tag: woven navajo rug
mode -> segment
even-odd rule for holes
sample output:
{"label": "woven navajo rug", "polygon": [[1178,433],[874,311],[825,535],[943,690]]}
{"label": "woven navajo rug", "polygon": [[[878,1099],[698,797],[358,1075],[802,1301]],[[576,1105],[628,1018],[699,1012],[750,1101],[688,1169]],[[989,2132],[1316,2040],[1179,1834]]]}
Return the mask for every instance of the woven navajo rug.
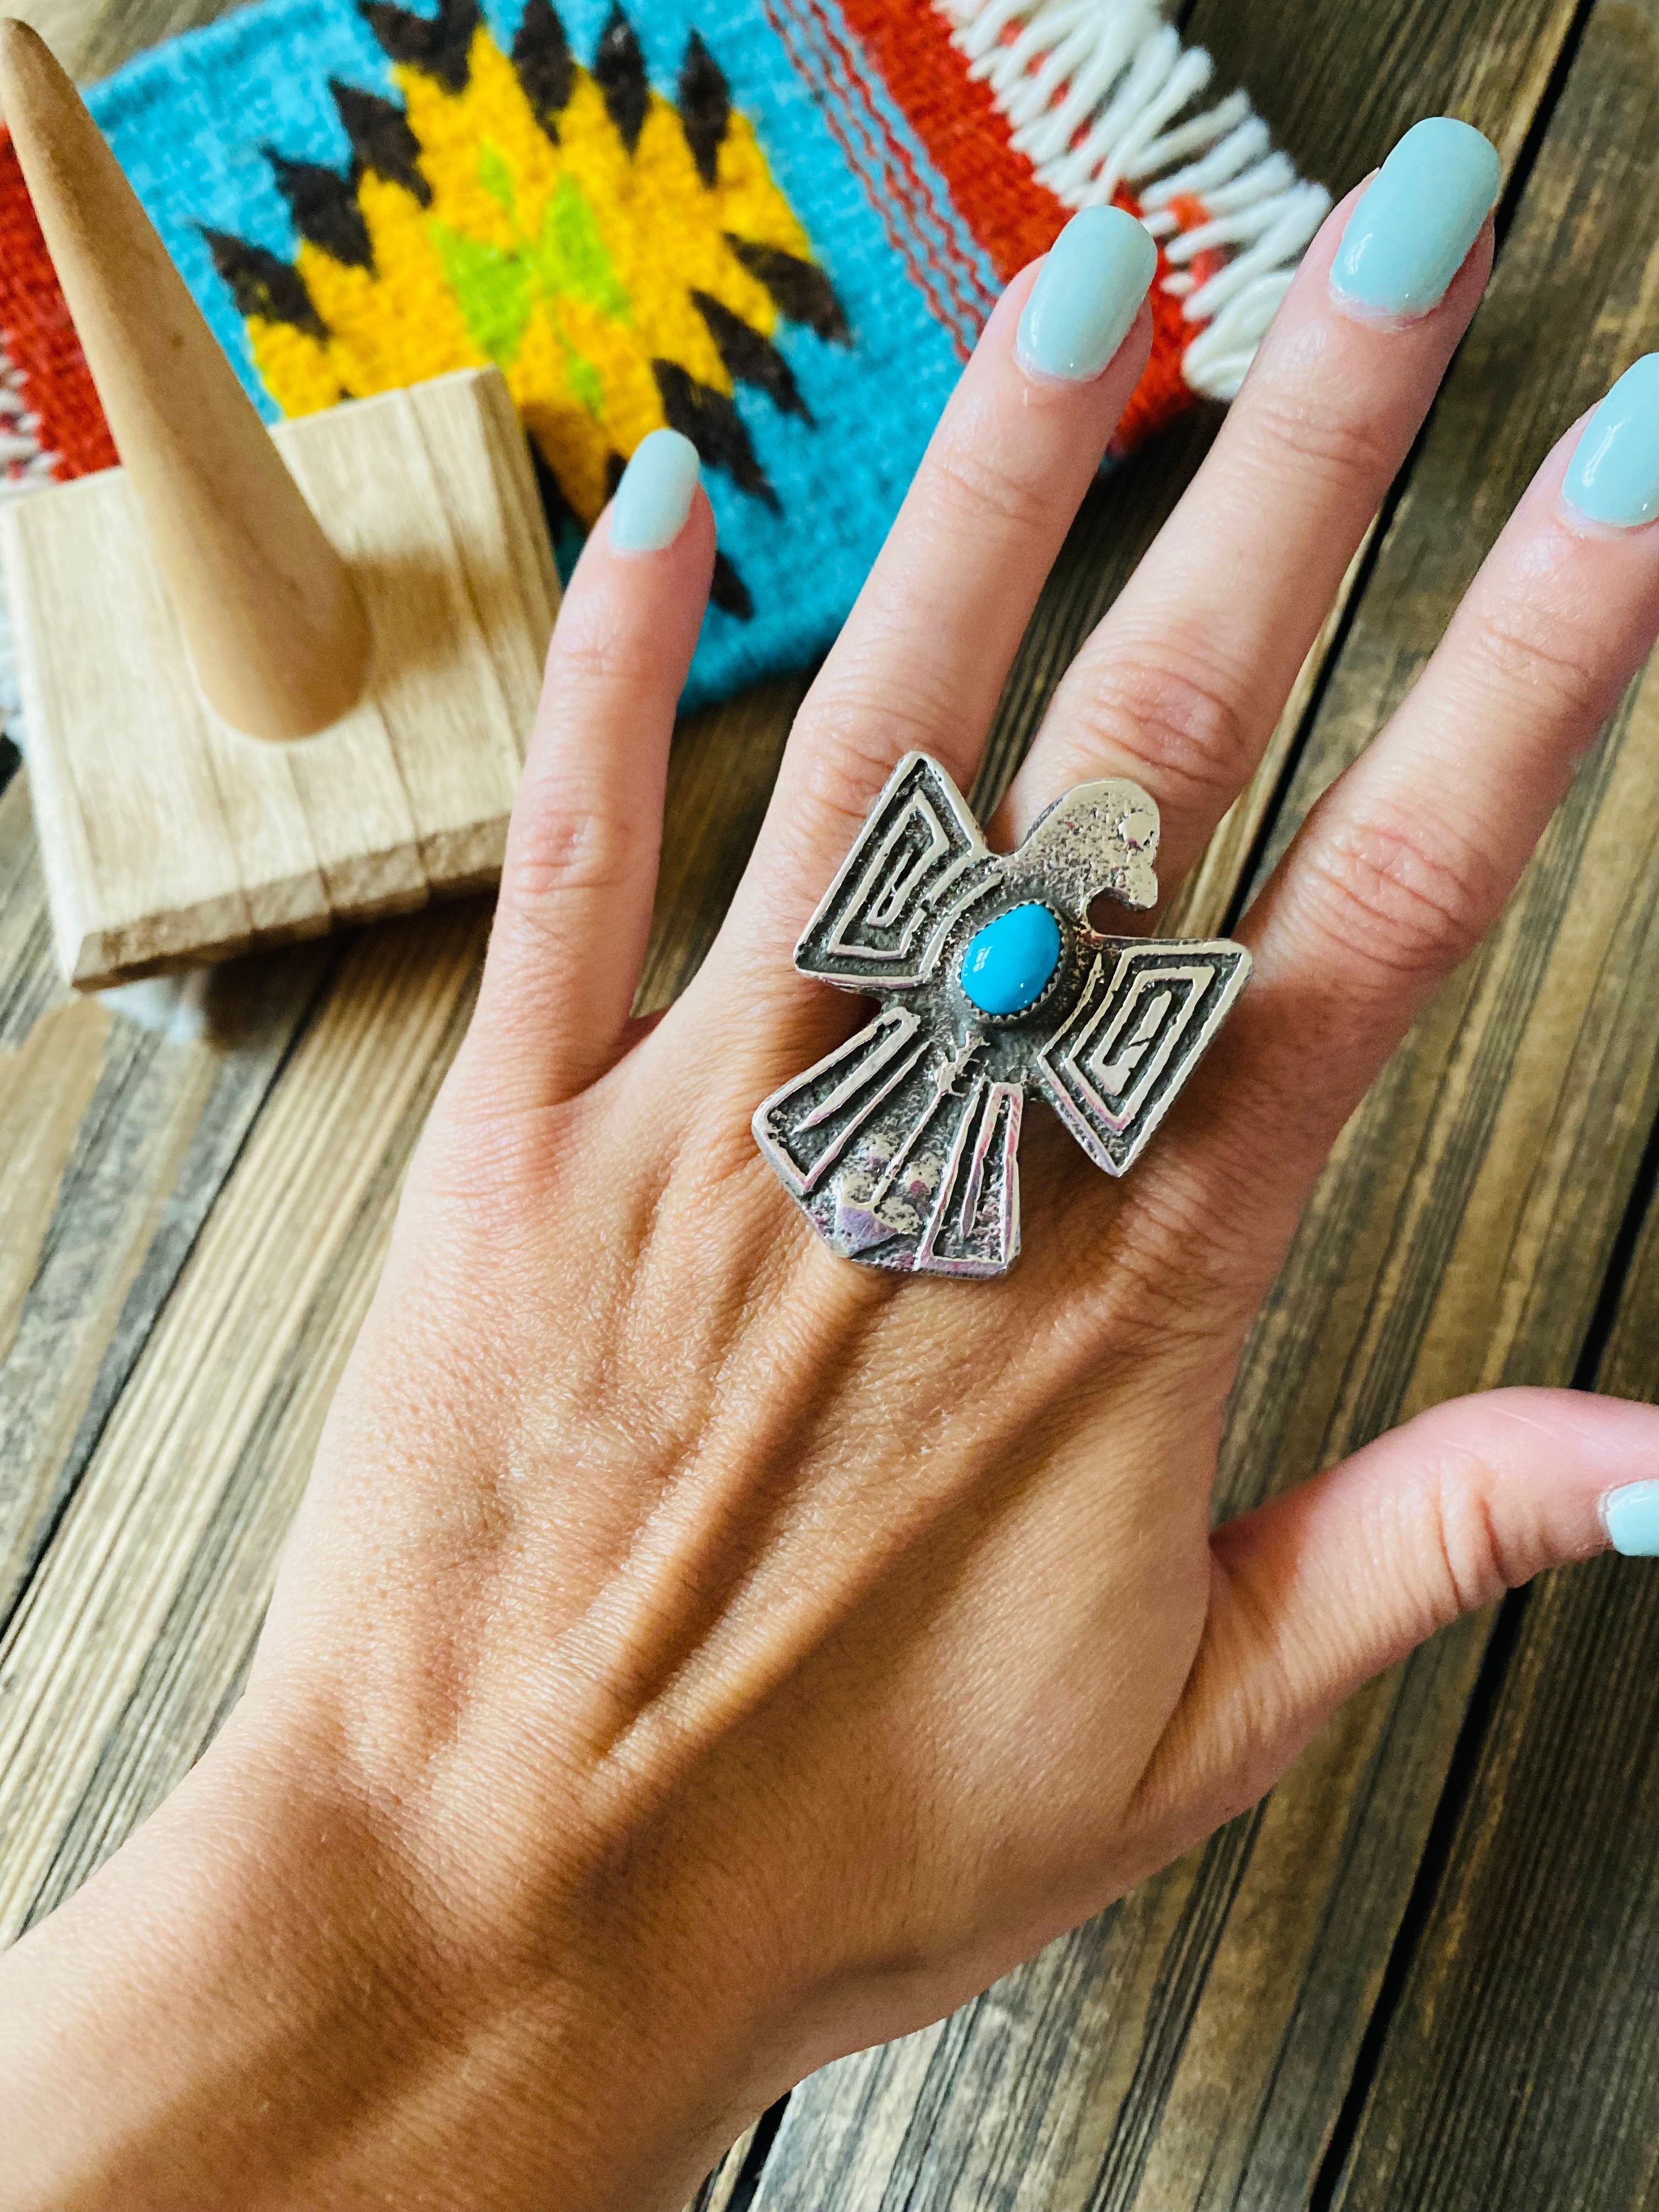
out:
{"label": "woven navajo rug", "polygon": [[[1127,446],[1195,401],[1231,398],[1329,198],[1298,177],[1239,90],[1217,94],[1210,59],[1161,21],[1154,0],[267,0],[150,52],[88,93],[88,104],[258,406],[273,422],[464,366],[498,362],[520,409],[565,567],[641,436],[668,422],[697,444],[720,526],[720,560],[688,703],[812,659],[844,618],[995,295],[1079,206],[1113,199],[1139,215],[1159,244],[1154,356],[1119,435]],[[0,468],[8,494],[109,465],[116,458],[7,142],[0,138]]]}

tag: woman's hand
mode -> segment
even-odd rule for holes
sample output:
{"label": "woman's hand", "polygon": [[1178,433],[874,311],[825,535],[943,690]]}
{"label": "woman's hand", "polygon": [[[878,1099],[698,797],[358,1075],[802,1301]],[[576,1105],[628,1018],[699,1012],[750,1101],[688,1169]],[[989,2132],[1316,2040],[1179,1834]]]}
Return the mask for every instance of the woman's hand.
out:
{"label": "woman's hand", "polygon": [[[1565,436],[1523,500],[1411,698],[1316,809],[1243,924],[1255,980],[1143,1160],[1121,1185],[1099,1176],[1043,1115],[1026,1121],[1024,1257],[1000,1283],[894,1276],[831,1257],[754,1149],[755,1104],[858,1024],[854,1004],[797,975],[791,948],[898,756],[926,749],[966,787],[1036,596],[1146,355],[1146,312],[1103,367],[1145,283],[1110,223],[1018,278],[990,323],[877,567],[798,721],[754,860],[703,971],[660,1022],[629,1018],[652,908],[670,731],[710,578],[714,523],[672,442],[645,448],[585,553],[557,624],[476,1019],[416,1153],[386,1274],[331,1415],[246,1699],[188,1784],[0,1973],[7,2206],[672,2207],[749,2116],[810,2067],[937,2016],[1259,1796],[1345,1694],[1466,1607],[1606,1541],[1600,1502],[1659,1465],[1659,1413],[1557,1392],[1512,1391],[1443,1407],[1213,1535],[1208,1515],[1220,1420],[1243,1338],[1332,1140],[1424,1000],[1492,921],[1583,750],[1659,628],[1659,532],[1607,521]],[[1345,205],[1313,246],[1210,457],[1164,535],[1063,682],[997,828],[1007,842],[1078,780],[1132,776],[1162,811],[1161,878],[1173,890],[1255,765],[1347,562],[1411,442],[1486,278],[1489,194],[1471,201],[1444,295],[1408,319],[1331,288]]]}

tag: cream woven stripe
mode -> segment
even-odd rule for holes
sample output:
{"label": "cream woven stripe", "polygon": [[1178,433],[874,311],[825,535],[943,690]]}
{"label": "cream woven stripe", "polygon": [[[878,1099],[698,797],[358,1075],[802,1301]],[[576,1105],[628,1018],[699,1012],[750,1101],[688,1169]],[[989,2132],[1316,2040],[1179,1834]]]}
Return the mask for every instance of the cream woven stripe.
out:
{"label": "cream woven stripe", "polygon": [[[1183,374],[1194,391],[1224,400],[1233,397],[1307,245],[1332,204],[1325,187],[1303,180],[1240,90],[1198,108],[1215,72],[1207,52],[1185,47],[1152,0],[933,0],[954,24],[953,38],[1010,124],[1013,145],[1031,159],[1038,180],[1073,209],[1109,201],[1121,184],[1133,189],[1171,268],[1164,289],[1182,300],[1183,319],[1200,327],[1182,355]],[[1207,220],[1183,232],[1170,204],[1185,195],[1201,202]],[[1223,252],[1225,264],[1200,284],[1187,265],[1200,252]]]}

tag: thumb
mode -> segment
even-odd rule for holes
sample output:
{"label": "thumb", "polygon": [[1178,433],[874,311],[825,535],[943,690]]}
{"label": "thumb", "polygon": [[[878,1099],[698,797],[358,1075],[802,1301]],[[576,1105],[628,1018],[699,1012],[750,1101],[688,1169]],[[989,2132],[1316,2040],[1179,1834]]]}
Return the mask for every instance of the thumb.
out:
{"label": "thumb", "polygon": [[1143,1784],[1143,1808],[1153,1821],[1196,1835],[1258,1799],[1344,1698],[1458,1616],[1485,1606],[1543,1570],[1610,1548],[1659,1552],[1659,1408],[1567,1390],[1512,1389],[1447,1402],[1389,1432],[1316,1478],[1218,1529],[1212,1539],[1212,1601],[1203,1641],[1176,1716]]}

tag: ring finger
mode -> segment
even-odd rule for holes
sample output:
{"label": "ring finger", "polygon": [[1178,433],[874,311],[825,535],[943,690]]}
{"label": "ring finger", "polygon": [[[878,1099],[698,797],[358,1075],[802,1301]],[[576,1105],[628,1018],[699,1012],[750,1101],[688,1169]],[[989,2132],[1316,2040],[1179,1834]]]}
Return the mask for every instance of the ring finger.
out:
{"label": "ring finger", "polygon": [[[1427,996],[1491,927],[1584,752],[1659,630],[1659,360],[1649,355],[1624,377],[1592,417],[1565,437],[1545,463],[1480,572],[1417,684],[1382,733],[1317,803],[1240,930],[1256,962],[1248,1012],[1198,1079],[1224,1106],[1189,1115],[1177,1172],[1202,1191],[1226,1180],[1235,1199],[1228,1219],[1243,1249],[1267,1249],[1287,1226],[1341,1126]],[[1273,1174],[1239,1176],[1243,1152],[1273,1159]]]}

